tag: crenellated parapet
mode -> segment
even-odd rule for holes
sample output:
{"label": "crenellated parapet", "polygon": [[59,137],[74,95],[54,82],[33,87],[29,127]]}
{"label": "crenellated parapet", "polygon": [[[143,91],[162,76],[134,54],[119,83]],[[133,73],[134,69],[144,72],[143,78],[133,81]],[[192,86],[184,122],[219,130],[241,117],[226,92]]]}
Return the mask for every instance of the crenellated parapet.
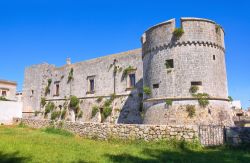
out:
{"label": "crenellated parapet", "polygon": [[203,46],[221,49],[223,51],[225,51],[224,38],[224,31],[222,27],[217,24],[213,21],[207,19],[195,18],[181,18],[181,27],[184,32],[180,38],[176,39],[173,33],[176,27],[175,19],[170,20],[156,25],[150,28],[143,34],[141,39],[143,50],[143,56],[152,51],[165,49],[174,47],[179,46]]}

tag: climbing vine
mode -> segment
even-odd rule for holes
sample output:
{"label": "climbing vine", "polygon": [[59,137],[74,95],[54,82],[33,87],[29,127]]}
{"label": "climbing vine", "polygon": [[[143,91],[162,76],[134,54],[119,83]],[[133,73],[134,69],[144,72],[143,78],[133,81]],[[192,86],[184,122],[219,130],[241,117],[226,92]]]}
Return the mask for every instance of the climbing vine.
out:
{"label": "climbing vine", "polygon": [[48,96],[46,95],[50,93],[50,88],[52,81],[52,79],[48,79],[47,84],[47,86],[45,88],[45,96]]}
{"label": "climbing vine", "polygon": [[73,79],[74,70],[75,69],[71,68],[69,74],[68,75],[68,79],[67,83],[70,83],[74,78]]}

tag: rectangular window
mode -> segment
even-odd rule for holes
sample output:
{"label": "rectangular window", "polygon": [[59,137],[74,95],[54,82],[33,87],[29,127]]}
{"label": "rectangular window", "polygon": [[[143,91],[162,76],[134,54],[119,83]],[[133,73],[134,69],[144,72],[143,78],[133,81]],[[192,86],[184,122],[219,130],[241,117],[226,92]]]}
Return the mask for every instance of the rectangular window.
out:
{"label": "rectangular window", "polygon": [[193,81],[192,83],[191,81],[191,86],[201,86],[202,84],[202,82],[200,81]]}
{"label": "rectangular window", "polygon": [[159,88],[159,84],[153,84],[153,88],[156,89],[154,88]]}
{"label": "rectangular window", "polygon": [[56,84],[56,90],[55,95],[58,96],[59,96],[59,84],[60,83]]}
{"label": "rectangular window", "polygon": [[88,86],[87,90],[88,88],[87,94],[91,94],[95,93],[95,76],[88,76],[87,79],[88,83],[87,81]]}
{"label": "rectangular window", "polygon": [[135,74],[129,74],[129,85],[130,83],[129,87],[131,88],[134,88],[136,83],[135,76]]}
{"label": "rectangular window", "polygon": [[95,86],[94,83],[94,79],[90,79],[89,82],[89,86],[90,86],[89,90],[90,92],[94,92],[95,88],[94,90]]}
{"label": "rectangular window", "polygon": [[165,61],[165,65],[167,69],[172,68],[174,68],[174,63],[173,59],[170,59]]}
{"label": "rectangular window", "polygon": [[215,60],[215,55],[213,55],[213,60]]}
{"label": "rectangular window", "polygon": [[7,96],[7,91],[2,90],[4,91],[2,91],[2,96],[5,97]]}

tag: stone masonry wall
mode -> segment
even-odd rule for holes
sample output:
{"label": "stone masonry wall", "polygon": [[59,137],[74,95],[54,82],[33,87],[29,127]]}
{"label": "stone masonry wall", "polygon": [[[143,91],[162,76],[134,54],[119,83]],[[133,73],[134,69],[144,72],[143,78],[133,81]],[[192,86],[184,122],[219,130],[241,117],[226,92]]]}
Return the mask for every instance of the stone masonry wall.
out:
{"label": "stone masonry wall", "polygon": [[[41,107],[40,103],[42,97],[46,98],[46,103],[53,102],[56,106],[56,110],[59,111],[61,106],[68,100],[71,95],[73,95],[80,99],[80,108],[84,115],[77,121],[88,122],[100,122],[100,118],[96,117],[91,117],[91,112],[93,107],[102,105],[105,100],[109,99],[111,94],[113,94],[115,89],[116,98],[112,104],[112,115],[107,118],[107,121],[111,123],[141,123],[141,118],[139,110],[142,99],[140,95],[142,92],[142,71],[141,48],[129,51],[120,53],[72,64],[67,64],[61,67],[55,67],[54,65],[46,64],[36,65],[26,68],[23,91],[24,109],[27,112],[40,112],[43,114],[45,107]],[[134,68],[136,84],[134,89],[129,88],[129,82],[128,77],[123,77],[123,71],[130,66]],[[94,78],[94,82],[95,88],[94,92],[89,93],[89,82],[88,77]],[[72,110],[68,110],[66,119],[75,120]],[[50,87],[49,86],[50,91],[45,96],[45,89],[48,84],[48,79],[52,80]],[[68,79],[69,73],[73,68],[73,79],[69,83]],[[111,65],[116,61],[117,71],[115,78],[114,76],[114,66]],[[103,101],[98,103],[96,101],[98,97],[102,97]],[[59,84],[59,94],[56,94],[56,85]],[[44,115],[39,115],[40,118],[44,118]]]}
{"label": "stone masonry wall", "polygon": [[[97,123],[76,123],[67,121],[61,122],[63,121],[58,121],[54,123],[56,127],[60,127],[71,132],[80,136],[89,138],[106,139],[113,138],[122,139],[143,140],[148,141],[153,140],[158,141],[156,140],[170,139],[174,138],[180,140],[180,139],[188,141],[196,139],[198,136],[198,126],[180,125],[171,126],[167,125],[146,125],[124,124],[119,124]],[[43,128],[51,126],[53,122],[49,120],[25,119],[15,118],[14,121],[17,124],[21,122],[25,125],[34,128]]]}

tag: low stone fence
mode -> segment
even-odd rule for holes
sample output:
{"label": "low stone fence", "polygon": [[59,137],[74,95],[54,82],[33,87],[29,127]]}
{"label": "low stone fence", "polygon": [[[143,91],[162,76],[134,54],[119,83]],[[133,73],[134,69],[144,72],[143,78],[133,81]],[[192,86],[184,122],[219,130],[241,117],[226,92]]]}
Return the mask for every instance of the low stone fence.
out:
{"label": "low stone fence", "polygon": [[140,140],[150,141],[153,140],[157,141],[158,140],[171,139],[175,139],[188,141],[195,140],[198,136],[198,126],[187,126],[177,125],[173,126],[165,125],[146,125],[124,124],[119,124],[97,123],[78,123],[66,121],[59,121],[55,122],[48,120],[28,119],[14,118],[14,122],[17,124],[21,122],[25,125],[34,128],[44,128],[53,125],[56,127],[64,129],[80,136],[90,138],[101,139],[105,140],[111,138],[123,139]]}

